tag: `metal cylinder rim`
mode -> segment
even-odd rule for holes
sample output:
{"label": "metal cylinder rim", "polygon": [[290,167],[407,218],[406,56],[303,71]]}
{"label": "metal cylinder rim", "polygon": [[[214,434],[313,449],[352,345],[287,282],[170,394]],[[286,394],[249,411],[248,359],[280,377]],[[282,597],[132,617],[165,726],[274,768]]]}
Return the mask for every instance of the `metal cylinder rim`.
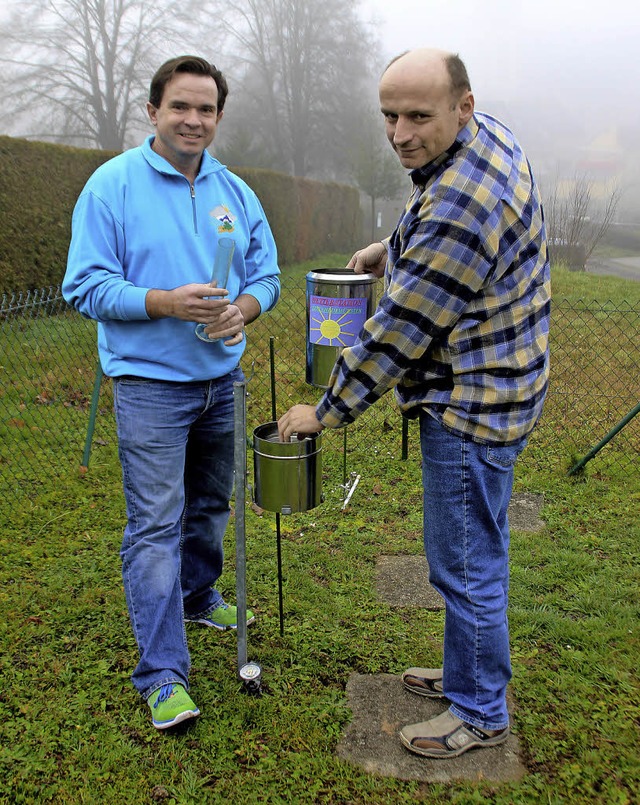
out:
{"label": "metal cylinder rim", "polygon": [[329,283],[334,284],[369,284],[374,282],[378,279],[374,274],[369,272],[360,274],[356,274],[353,269],[339,268],[321,268],[309,271],[306,276],[307,280],[311,280],[316,282],[324,280]]}

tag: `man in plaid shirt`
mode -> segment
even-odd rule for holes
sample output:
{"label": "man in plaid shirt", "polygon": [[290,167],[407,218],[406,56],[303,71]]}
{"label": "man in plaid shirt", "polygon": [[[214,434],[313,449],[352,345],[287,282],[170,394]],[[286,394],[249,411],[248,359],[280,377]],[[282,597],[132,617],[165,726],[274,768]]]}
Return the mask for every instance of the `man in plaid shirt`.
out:
{"label": "man in plaid shirt", "polygon": [[369,271],[384,277],[385,289],[374,315],[366,323],[356,343],[343,351],[334,368],[328,388],[317,406],[296,405],[279,420],[281,438],[347,425],[392,387],[404,416],[419,419],[423,465],[424,541],[432,585],[442,594],[446,607],[443,668],[409,668],[403,675],[404,687],[422,696],[446,699],[450,707],[439,717],[401,729],[400,738],[409,751],[428,757],[454,757],[471,748],[491,746],[505,741],[510,733],[505,691],[511,674],[507,618],[509,532],[507,514],[516,460],[541,413],[548,382],[548,339],[550,283],[546,236],[540,198],[527,160],[511,131],[489,115],[476,113],[467,72],[459,56],[432,49],[418,49],[399,56],[384,71],[378,91],[387,137],[413,182],[413,191],[392,237],[355,253],[349,264],[357,273]]}

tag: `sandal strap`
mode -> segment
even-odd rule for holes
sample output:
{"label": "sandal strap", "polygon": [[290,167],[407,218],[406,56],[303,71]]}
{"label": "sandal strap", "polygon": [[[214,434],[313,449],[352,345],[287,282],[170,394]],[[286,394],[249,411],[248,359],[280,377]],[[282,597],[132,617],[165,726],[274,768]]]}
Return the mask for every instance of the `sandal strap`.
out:
{"label": "sandal strap", "polygon": [[446,748],[451,749],[458,749],[464,747],[470,743],[479,741],[483,742],[487,741],[490,737],[486,732],[466,722],[462,722],[459,726],[446,735],[441,737]]}

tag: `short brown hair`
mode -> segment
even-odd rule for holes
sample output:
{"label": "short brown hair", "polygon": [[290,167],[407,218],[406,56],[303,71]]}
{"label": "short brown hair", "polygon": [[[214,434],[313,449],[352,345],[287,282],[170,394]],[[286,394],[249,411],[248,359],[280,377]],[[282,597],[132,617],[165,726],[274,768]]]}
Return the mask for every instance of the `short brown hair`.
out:
{"label": "short brown hair", "polygon": [[445,58],[445,63],[450,78],[452,95],[459,97],[463,92],[472,90],[466,67],[458,54],[448,54]]}
{"label": "short brown hair", "polygon": [[151,81],[149,95],[149,102],[156,108],[160,107],[166,85],[172,79],[176,73],[190,73],[198,75],[211,76],[214,80],[218,89],[217,110],[218,114],[222,112],[228,93],[228,85],[222,73],[212,64],[200,57],[187,55],[168,60],[157,70]]}

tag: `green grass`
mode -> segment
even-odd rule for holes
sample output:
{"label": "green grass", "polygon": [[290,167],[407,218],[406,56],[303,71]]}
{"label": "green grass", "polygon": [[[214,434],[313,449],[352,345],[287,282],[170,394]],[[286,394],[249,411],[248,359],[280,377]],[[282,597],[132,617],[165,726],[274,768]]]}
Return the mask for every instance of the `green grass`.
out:
{"label": "green grass", "polygon": [[[425,784],[375,777],[339,759],[334,750],[350,719],[344,689],[351,672],[397,674],[410,664],[441,661],[442,613],[391,608],[376,598],[375,563],[379,555],[421,554],[421,488],[417,449],[405,463],[387,451],[353,441],[348,468],[363,473],[348,509],[342,512],[340,450],[325,450],[324,503],[312,511],[281,518],[285,621],[284,637],[279,636],[275,515],[247,510],[248,598],[259,619],[249,631],[249,655],[263,666],[264,693],[260,699],[244,696],[236,677],[236,636],[193,627],[187,631],[192,657],[192,693],[203,714],[192,728],[170,735],[157,733],[128,679],[137,657],[126,611],[118,557],[124,514],[115,444],[102,444],[83,477],[62,461],[59,479],[43,481],[40,494],[0,503],[0,803],[178,803],[334,803],[359,805],[383,803],[582,803],[631,804],[640,801],[640,679],[640,585],[640,475],[604,458],[590,463],[580,478],[569,478],[564,470],[519,464],[515,490],[545,494],[544,528],[540,533],[513,532],[510,622],[513,652],[514,725],[528,773],[518,782],[498,785],[480,781]],[[581,297],[633,301],[637,285],[579,276]],[[227,532],[227,561],[220,589],[234,599],[234,519]],[[576,293],[576,273],[556,273],[555,293]]]}
{"label": "green grass", "polygon": [[554,267],[552,274],[552,296],[554,300],[561,300],[575,303],[581,300],[587,302],[595,300],[601,303],[612,302],[615,306],[625,305],[636,306],[640,301],[640,282],[628,280],[606,275],[596,275],[585,272],[573,271],[560,267]]}

